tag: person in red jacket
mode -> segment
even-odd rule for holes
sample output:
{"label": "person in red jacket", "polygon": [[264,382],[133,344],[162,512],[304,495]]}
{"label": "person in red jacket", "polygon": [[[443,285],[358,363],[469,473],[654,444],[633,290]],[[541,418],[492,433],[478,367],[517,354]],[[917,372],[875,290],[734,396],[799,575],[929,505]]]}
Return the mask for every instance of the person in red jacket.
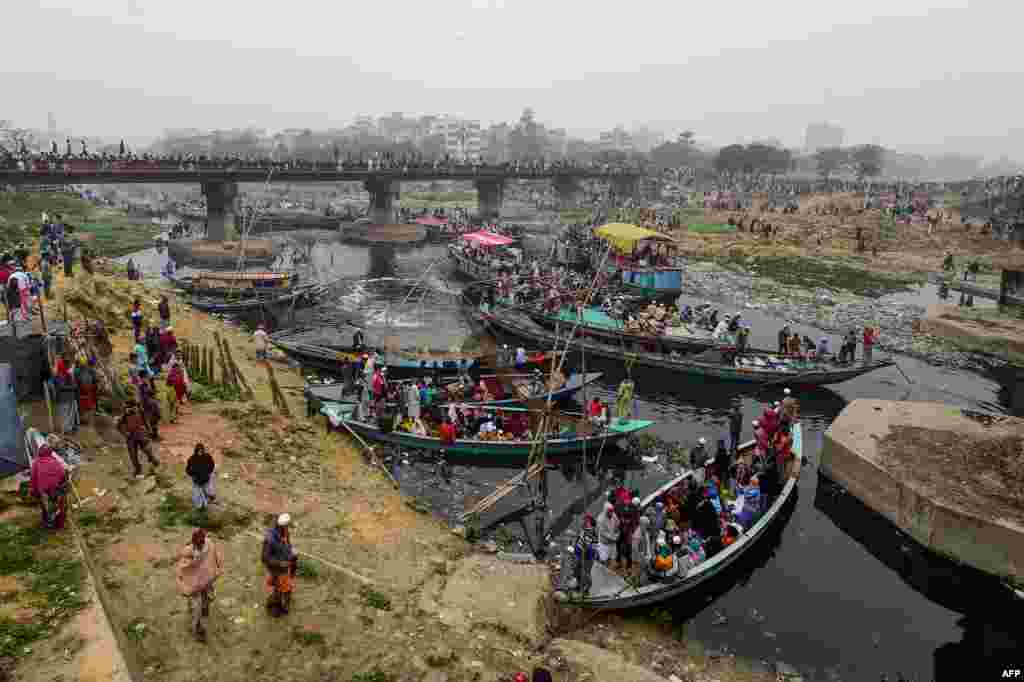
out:
{"label": "person in red jacket", "polygon": [[871,363],[872,359],[873,347],[877,340],[879,332],[878,330],[870,326],[865,326],[863,332],[863,343],[864,353],[863,355],[865,364]]}
{"label": "person in red jacket", "polygon": [[454,425],[449,418],[446,417],[440,428],[440,441],[443,446],[451,446],[455,444],[456,440],[456,430]]}

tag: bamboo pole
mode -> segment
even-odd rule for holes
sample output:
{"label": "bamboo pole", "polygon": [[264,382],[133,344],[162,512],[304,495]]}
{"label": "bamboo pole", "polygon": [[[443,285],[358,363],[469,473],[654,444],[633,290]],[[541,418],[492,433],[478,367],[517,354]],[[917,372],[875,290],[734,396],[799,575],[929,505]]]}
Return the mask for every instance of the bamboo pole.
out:
{"label": "bamboo pole", "polygon": [[285,416],[290,417],[291,413],[286,400],[281,390],[271,363],[267,362],[265,365],[267,369],[268,377],[270,382],[273,400],[280,410]]}
{"label": "bamboo pole", "polygon": [[214,337],[218,353],[220,359],[222,383],[226,386],[233,385],[237,387],[238,385],[236,378],[234,376],[230,365],[227,361],[221,342],[219,333],[214,332]]}
{"label": "bamboo pole", "polygon": [[[226,356],[231,366],[232,372],[236,380],[241,386],[247,399],[252,400],[254,397],[254,393],[245,376],[241,371],[234,359],[229,345],[226,338],[222,339]],[[280,389],[278,386],[277,390],[280,395]]]}

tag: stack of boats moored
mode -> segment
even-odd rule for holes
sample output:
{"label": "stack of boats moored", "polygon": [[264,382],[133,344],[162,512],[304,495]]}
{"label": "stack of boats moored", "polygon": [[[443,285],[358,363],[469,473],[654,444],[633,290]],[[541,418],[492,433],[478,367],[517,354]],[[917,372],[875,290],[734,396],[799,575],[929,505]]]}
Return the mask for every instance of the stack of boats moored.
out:
{"label": "stack of boats moored", "polygon": [[326,292],[326,285],[315,282],[302,283],[296,273],[278,272],[234,272],[200,271],[190,276],[171,279],[175,286],[190,295],[189,303],[194,307],[204,311],[227,314],[239,314],[252,311],[263,310],[276,306],[298,307],[316,302]]}

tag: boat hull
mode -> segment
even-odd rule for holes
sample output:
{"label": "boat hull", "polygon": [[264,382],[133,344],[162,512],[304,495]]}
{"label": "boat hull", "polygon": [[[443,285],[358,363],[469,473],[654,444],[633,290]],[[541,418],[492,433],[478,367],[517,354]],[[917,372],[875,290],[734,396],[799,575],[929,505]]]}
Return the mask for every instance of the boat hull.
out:
{"label": "boat hull", "polygon": [[[377,426],[344,418],[341,423],[366,440],[388,443],[403,447],[431,451],[444,450],[446,458],[486,457],[488,461],[524,463],[537,444],[532,442],[460,440],[444,446],[439,439],[421,436],[403,432],[382,432]],[[631,435],[648,427],[652,423],[647,421],[630,422],[631,427],[620,432],[610,431],[585,437],[548,440],[545,449],[546,457],[575,455],[585,451],[597,452],[600,448],[615,444]]]}
{"label": "boat hull", "polygon": [[[733,382],[756,384],[768,384],[785,383],[791,386],[818,386],[839,383],[893,365],[892,361],[884,360],[867,364],[838,367],[834,369],[778,371],[743,368],[678,358],[658,353],[630,352],[605,344],[590,340],[576,338],[568,342],[569,346],[591,355],[653,368]],[[556,341],[556,336],[527,320],[513,321],[509,318],[479,313],[480,319],[492,327],[509,334],[543,345],[553,345]],[[559,343],[565,343],[565,339],[558,339]]]}

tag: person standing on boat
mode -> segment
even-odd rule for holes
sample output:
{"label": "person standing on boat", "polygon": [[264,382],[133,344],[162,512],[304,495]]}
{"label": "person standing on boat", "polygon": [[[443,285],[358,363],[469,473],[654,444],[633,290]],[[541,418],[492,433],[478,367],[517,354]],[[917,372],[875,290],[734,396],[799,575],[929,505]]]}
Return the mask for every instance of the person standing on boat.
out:
{"label": "person standing on boat", "polygon": [[708,456],[706,449],[706,440],[704,437],[700,437],[696,446],[690,450],[690,460],[691,468],[695,471],[705,467]]}
{"label": "person standing on boat", "polygon": [[606,502],[604,508],[597,518],[598,550],[599,560],[606,565],[612,561],[616,561],[618,557],[617,552],[618,544],[621,533],[621,523],[614,511],[614,505]]}
{"label": "person standing on boat", "polygon": [[637,526],[632,534],[631,541],[631,548],[632,558],[636,560],[641,569],[641,573],[649,569],[653,555],[650,528],[651,519],[647,516],[641,516],[638,520]]}
{"label": "person standing on boat", "polygon": [[617,543],[617,551],[618,559],[617,564],[621,567],[624,561],[624,567],[627,572],[632,572],[633,563],[632,548],[633,535],[639,526],[640,520],[640,498],[634,497],[626,504],[622,504],[620,508],[616,509],[616,514],[619,518],[621,524],[619,537]]}
{"label": "person standing on boat", "polygon": [[783,326],[781,330],[778,333],[778,353],[783,356],[787,350],[787,346],[790,329],[788,324]]}
{"label": "person standing on boat", "polygon": [[727,483],[730,469],[732,462],[731,452],[726,447],[725,441],[720,438],[714,459],[714,466],[715,474],[721,483]]}
{"label": "person standing on boat", "polygon": [[593,514],[588,513],[583,516],[582,528],[574,546],[574,553],[576,557],[576,567],[578,587],[581,594],[585,596],[589,593],[592,585],[592,573],[593,565],[599,554],[599,539]]}
{"label": "person standing on boat", "polygon": [[521,372],[525,369],[527,362],[527,354],[525,348],[521,347],[516,347],[515,356],[515,367],[517,372]]}
{"label": "person standing on boat", "polygon": [[865,326],[863,332],[863,359],[865,364],[871,364],[873,357],[873,345],[878,341],[879,332],[876,328],[869,326]]}
{"label": "person standing on boat", "polygon": [[361,329],[357,329],[353,334],[352,341],[352,346],[353,350],[358,351],[362,351],[364,347],[364,335]]}
{"label": "person standing on boat", "polygon": [[416,420],[420,419],[421,410],[420,391],[415,381],[407,383],[405,388],[406,394],[407,410],[407,414],[411,419]]}
{"label": "person standing on boat", "polygon": [[738,453],[740,442],[742,428],[743,414],[740,405],[735,405],[729,416],[730,440],[731,451],[734,455]]}

